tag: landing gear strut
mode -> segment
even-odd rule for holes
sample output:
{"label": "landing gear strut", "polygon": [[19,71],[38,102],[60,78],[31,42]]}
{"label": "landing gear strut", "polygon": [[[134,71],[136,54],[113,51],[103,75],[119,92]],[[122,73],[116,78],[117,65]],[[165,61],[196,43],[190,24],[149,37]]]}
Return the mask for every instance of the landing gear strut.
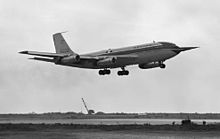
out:
{"label": "landing gear strut", "polygon": [[158,62],[160,63],[160,67],[161,69],[165,69],[166,67],[165,63],[164,65],[163,62]]}
{"label": "landing gear strut", "polygon": [[99,75],[108,75],[112,72],[109,70],[105,69],[103,70],[99,70]]}
{"label": "landing gear strut", "polygon": [[120,68],[122,69],[122,71],[118,71],[118,75],[121,76],[125,75],[129,75],[129,71],[127,69],[126,71],[124,67]]}

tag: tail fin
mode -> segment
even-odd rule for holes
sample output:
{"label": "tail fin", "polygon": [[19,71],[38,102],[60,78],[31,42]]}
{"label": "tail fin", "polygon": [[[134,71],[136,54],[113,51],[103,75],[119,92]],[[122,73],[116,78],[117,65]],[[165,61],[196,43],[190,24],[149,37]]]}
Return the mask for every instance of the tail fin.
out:
{"label": "tail fin", "polygon": [[61,33],[57,33],[53,35],[53,39],[56,52],[57,53],[65,53],[74,54],[74,53],[70,48],[63,37]]}

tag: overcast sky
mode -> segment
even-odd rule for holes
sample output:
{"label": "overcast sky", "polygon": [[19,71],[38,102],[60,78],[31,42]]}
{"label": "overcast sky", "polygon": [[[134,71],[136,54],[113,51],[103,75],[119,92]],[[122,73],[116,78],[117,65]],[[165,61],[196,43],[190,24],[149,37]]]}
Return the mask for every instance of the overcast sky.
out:
{"label": "overcast sky", "polygon": [[[52,112],[57,111],[63,112],[70,111],[78,112],[82,110],[85,111],[81,101],[81,96],[85,99],[89,107],[96,111],[113,112],[220,112],[220,59],[220,0],[214,0],[111,0],[45,0],[41,1],[37,0],[0,0],[0,61],[1,65],[0,72],[0,113]],[[129,76],[118,77],[117,74],[118,69],[113,69],[111,76],[98,76],[98,70],[93,70],[64,67],[48,63],[28,60],[29,56],[21,55],[16,52],[24,50],[30,50],[54,52],[54,48],[52,40],[52,34],[63,31],[68,31],[64,36],[72,49],[78,53],[85,53],[103,49],[114,48],[133,45],[156,41],[169,41],[183,47],[198,46],[201,48],[185,52],[172,59],[166,61],[167,68],[163,70],[159,69],[142,70],[135,66],[126,68],[131,72]]]}

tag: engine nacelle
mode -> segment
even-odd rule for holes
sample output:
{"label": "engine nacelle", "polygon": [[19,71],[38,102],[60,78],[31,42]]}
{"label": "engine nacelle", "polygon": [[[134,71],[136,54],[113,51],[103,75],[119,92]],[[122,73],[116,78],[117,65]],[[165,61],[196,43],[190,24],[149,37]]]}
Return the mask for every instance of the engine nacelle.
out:
{"label": "engine nacelle", "polygon": [[139,64],[139,68],[144,69],[148,69],[153,68],[160,67],[160,63],[158,62],[153,63],[141,64]]}
{"label": "engine nacelle", "polygon": [[67,57],[62,58],[61,61],[62,63],[69,64],[76,63],[80,61],[80,56],[77,54],[72,55]]}
{"label": "engine nacelle", "polygon": [[101,60],[97,62],[97,66],[107,66],[112,65],[116,63],[117,59],[116,57],[112,57],[108,58]]}

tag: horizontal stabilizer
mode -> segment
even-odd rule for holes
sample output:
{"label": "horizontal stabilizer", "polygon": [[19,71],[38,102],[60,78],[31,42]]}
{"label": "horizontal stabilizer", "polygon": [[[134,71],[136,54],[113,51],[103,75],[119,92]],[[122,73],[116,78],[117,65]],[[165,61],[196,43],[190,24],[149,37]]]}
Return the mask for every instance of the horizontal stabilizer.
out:
{"label": "horizontal stabilizer", "polygon": [[33,55],[47,57],[54,57],[52,58],[57,57],[63,57],[67,56],[67,54],[63,54],[53,53],[44,52],[30,51],[22,51],[18,53],[22,54]]}

